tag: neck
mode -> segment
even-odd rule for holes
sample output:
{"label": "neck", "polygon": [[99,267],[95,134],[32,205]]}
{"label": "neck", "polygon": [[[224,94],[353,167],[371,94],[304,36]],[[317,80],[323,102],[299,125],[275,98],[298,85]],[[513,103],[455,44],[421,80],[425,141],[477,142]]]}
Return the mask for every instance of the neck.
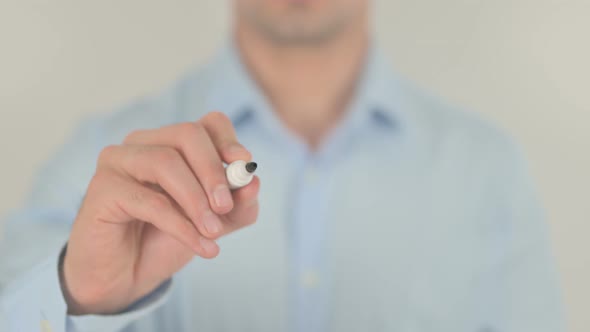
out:
{"label": "neck", "polygon": [[242,59],[251,75],[265,94],[281,121],[292,131],[306,141],[311,148],[316,148],[329,131],[336,125],[342,116],[354,93],[358,79],[361,73],[368,47],[368,34],[366,22],[359,22],[357,26],[351,26],[339,36],[321,45],[277,45],[244,26],[239,24],[236,28],[235,35]]}

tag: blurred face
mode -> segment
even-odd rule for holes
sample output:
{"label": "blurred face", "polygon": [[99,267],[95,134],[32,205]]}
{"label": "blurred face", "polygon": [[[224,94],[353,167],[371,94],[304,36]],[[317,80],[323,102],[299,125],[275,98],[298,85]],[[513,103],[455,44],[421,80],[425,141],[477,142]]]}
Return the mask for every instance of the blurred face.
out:
{"label": "blurred face", "polygon": [[361,23],[367,13],[370,0],[234,0],[237,18],[239,24],[246,24],[259,34],[275,43],[296,45],[301,44],[319,44],[329,41],[343,33],[350,27],[356,25],[362,29]]}

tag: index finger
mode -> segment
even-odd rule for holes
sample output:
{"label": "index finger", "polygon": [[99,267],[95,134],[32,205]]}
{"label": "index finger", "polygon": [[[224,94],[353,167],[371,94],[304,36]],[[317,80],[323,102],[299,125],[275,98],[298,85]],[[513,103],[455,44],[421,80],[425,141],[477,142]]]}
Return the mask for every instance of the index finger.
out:
{"label": "index finger", "polygon": [[239,160],[250,161],[252,157],[251,153],[238,142],[237,136],[233,125],[228,116],[221,112],[218,111],[214,112],[210,112],[198,121],[205,129],[208,133],[218,153],[223,161],[228,164],[234,161]]}

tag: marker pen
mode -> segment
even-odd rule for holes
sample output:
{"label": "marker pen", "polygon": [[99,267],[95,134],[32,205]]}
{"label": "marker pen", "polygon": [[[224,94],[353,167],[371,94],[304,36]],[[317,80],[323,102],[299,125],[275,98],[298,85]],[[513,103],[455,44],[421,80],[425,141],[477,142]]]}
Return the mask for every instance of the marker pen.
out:
{"label": "marker pen", "polygon": [[257,163],[253,162],[248,162],[239,160],[229,164],[226,168],[226,176],[231,190],[235,190],[243,187],[249,184],[252,180],[255,172],[257,168]]}

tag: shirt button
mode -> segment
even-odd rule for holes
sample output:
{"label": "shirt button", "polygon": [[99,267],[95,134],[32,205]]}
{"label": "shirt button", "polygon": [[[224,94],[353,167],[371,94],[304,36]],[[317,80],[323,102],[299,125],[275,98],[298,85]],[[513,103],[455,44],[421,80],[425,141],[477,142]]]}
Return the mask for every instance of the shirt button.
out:
{"label": "shirt button", "polygon": [[41,331],[44,332],[52,332],[51,326],[47,320],[42,320],[41,323]]}
{"label": "shirt button", "polygon": [[319,276],[316,272],[312,271],[306,271],[302,276],[301,278],[302,286],[307,289],[312,289],[318,287],[320,280]]}

